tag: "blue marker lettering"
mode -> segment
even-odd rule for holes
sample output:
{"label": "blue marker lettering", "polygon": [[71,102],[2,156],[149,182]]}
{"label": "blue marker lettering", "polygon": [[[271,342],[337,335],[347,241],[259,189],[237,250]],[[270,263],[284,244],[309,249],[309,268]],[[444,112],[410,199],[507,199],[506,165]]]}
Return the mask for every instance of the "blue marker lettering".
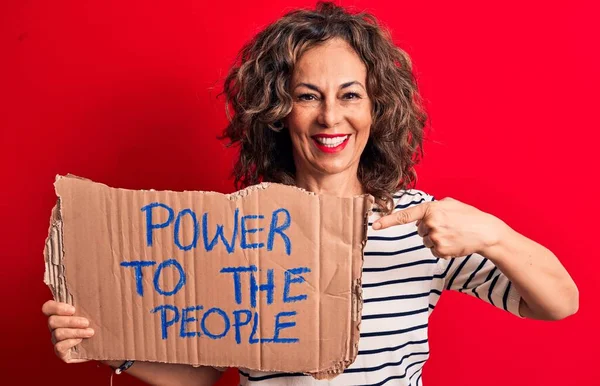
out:
{"label": "blue marker lettering", "polygon": [[[291,217],[289,211],[284,208],[280,208],[273,212],[270,226],[268,235],[267,248],[269,251],[273,250],[274,238],[275,234],[277,233],[281,236],[284,241],[286,254],[289,255],[291,254],[291,243],[289,238],[283,231],[289,228],[291,223]],[[280,213],[283,213],[285,217],[283,224],[278,225],[278,218]]]}
{"label": "blue marker lettering", "polygon": [[220,273],[233,273],[234,285],[234,289],[235,299],[237,304],[242,304],[241,280],[240,273],[245,272],[257,272],[257,268],[255,265],[251,265],[247,267],[225,267],[221,269]]}
{"label": "blue marker lettering", "polygon": [[235,248],[235,241],[237,237],[239,210],[240,209],[236,208],[234,214],[234,222],[232,235],[230,243],[223,234],[224,230],[224,226],[217,223],[215,236],[213,238],[209,243],[208,228],[208,213],[203,213],[202,224],[202,231],[204,244],[206,251],[210,251],[214,248],[218,241],[218,238],[220,238],[225,246],[226,249],[229,254],[233,253]]}
{"label": "blue marker lettering", "polygon": [[[169,296],[176,294],[183,286],[186,281],[186,276],[182,266],[174,259],[169,259],[159,264],[157,269],[154,275],[154,287],[157,292],[162,295]],[[179,274],[179,280],[178,282],[172,291],[165,291],[160,288],[159,284],[160,276],[162,272],[162,269],[170,266],[174,266],[177,270]]]}
{"label": "blue marker lettering", "polygon": [[138,295],[143,296],[143,280],[142,282],[143,277],[142,268],[145,267],[152,266],[157,263],[154,261],[124,261],[119,264],[123,267],[134,267],[134,273],[136,281],[136,291]]}
{"label": "blue marker lettering", "polygon": [[258,312],[255,312],[254,314],[254,318],[252,330],[249,338],[249,342],[250,344],[254,344],[259,343],[259,341],[255,336],[257,329],[259,321],[258,318],[259,317]]}
{"label": "blue marker lettering", "polygon": [[267,304],[273,304],[274,290],[275,289],[274,282],[274,278],[273,269],[267,269],[267,283],[258,285],[255,275],[251,273],[250,278],[250,300],[252,308],[256,308],[257,299],[257,291],[267,291]]}
{"label": "blue marker lettering", "polygon": [[281,330],[287,328],[294,327],[296,324],[296,322],[286,322],[284,323],[280,322],[280,317],[290,317],[296,315],[296,311],[289,312],[281,312],[276,315],[275,320],[275,330],[273,340],[274,343],[295,343],[300,340],[297,338],[280,338],[279,335]]}
{"label": "blue marker lettering", "polygon": [[[190,209],[184,209],[178,213],[174,226],[174,241],[177,247],[183,251],[187,251],[193,248],[196,248],[198,240],[199,234],[199,224],[196,217],[195,213]],[[193,235],[193,239],[191,243],[187,245],[182,245],[180,239],[180,229],[181,221],[182,217],[186,214],[190,216],[193,222],[194,231]]]}
{"label": "blue marker lettering", "polygon": [[197,305],[198,306],[187,307],[182,309],[181,317],[180,330],[180,337],[190,337],[201,336],[200,332],[186,331],[186,327],[187,323],[194,322],[198,320],[193,316],[188,318],[187,313],[196,311],[204,309],[202,305]]}
{"label": "blue marker lettering", "polygon": [[[219,308],[213,307],[206,312],[203,316],[201,320],[201,324],[200,325],[202,330],[205,335],[212,339],[219,339],[225,336],[230,328],[230,323],[229,319],[227,315],[223,310]],[[224,331],[220,334],[214,334],[209,331],[206,326],[206,320],[213,312],[219,315],[223,318],[224,322]]]}
{"label": "blue marker lettering", "polygon": [[[234,319],[235,335],[236,343],[239,344],[241,343],[241,336],[240,327],[244,326],[248,324],[249,324],[252,319],[252,315],[251,311],[246,309],[241,309],[243,310],[237,310],[233,311]],[[243,315],[241,314],[246,315],[246,320],[242,321],[241,322],[240,316]]]}
{"label": "blue marker lettering", "polygon": [[283,301],[286,303],[301,301],[307,299],[307,295],[305,294],[294,296],[289,296],[290,289],[290,285],[294,283],[303,283],[305,280],[303,276],[300,276],[292,278],[292,275],[299,275],[303,273],[307,273],[311,270],[307,267],[299,267],[286,270],[285,275],[284,286]]}
{"label": "blue marker lettering", "polygon": [[264,219],[264,215],[249,215],[241,217],[241,242],[240,247],[243,249],[257,249],[265,247],[263,242],[256,243],[252,243],[248,244],[247,239],[247,234],[249,234],[263,231],[265,228],[253,228],[247,229],[246,220],[251,219],[258,219],[256,220]]}
{"label": "blue marker lettering", "polygon": [[[167,304],[161,305],[150,311],[153,313],[160,311],[161,319],[161,324],[162,338],[163,340],[167,339],[167,331],[168,327],[176,323],[179,319],[179,313],[178,308],[172,305]],[[167,320],[167,310],[173,311],[174,315],[173,319]]]}
{"label": "blue marker lettering", "polygon": [[[142,212],[146,211],[146,238],[147,246],[150,247],[152,246],[153,235],[152,233],[154,229],[158,229],[167,227],[173,220],[174,216],[174,212],[173,209],[166,205],[158,202],[154,202],[143,207],[141,209]],[[158,224],[154,224],[152,220],[153,218],[153,209],[158,207],[163,208],[168,211],[168,219],[163,223]]]}

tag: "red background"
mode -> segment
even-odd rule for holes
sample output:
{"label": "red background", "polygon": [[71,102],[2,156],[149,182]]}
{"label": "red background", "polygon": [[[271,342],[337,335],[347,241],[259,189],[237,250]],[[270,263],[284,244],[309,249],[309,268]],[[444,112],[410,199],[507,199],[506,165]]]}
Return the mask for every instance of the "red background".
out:
{"label": "red background", "polygon": [[[431,357],[424,374],[425,385],[600,385],[596,372],[599,342],[594,273],[597,266],[598,198],[598,92],[600,88],[597,20],[600,12],[596,1],[531,2],[510,0],[501,2],[342,1],[372,12],[393,31],[394,39],[411,54],[432,121],[417,187],[439,197],[451,196],[499,216],[519,231],[552,249],[574,277],[581,293],[579,314],[559,322],[522,321],[467,296],[446,292],[431,318]],[[226,122],[222,101],[217,97],[222,80],[238,49],[253,34],[291,8],[315,5],[312,1],[201,2],[197,1],[4,1],[0,7],[0,83],[2,88],[0,110],[2,189],[2,267],[0,271],[2,302],[0,365],[4,384],[107,385],[108,370],[95,364],[65,365],[54,356],[40,305],[51,296],[44,284],[42,252],[51,207],[55,200],[52,183],[56,174],[72,173],[114,186],[138,189],[208,190],[233,191],[228,175],[233,155],[214,139]],[[114,384],[139,384],[131,378],[119,377]],[[237,374],[230,371],[227,385],[235,383]]]}

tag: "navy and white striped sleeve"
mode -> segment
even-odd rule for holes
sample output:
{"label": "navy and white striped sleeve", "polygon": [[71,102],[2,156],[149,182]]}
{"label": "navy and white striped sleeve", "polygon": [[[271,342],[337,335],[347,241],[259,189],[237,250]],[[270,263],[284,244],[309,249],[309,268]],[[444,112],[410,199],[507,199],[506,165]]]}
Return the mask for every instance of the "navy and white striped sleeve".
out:
{"label": "navy and white striped sleeve", "polygon": [[521,297],[516,289],[509,280],[490,260],[479,254],[475,253],[467,256],[446,260],[444,270],[441,274],[445,290],[455,290],[478,298],[499,308],[506,310],[519,317],[522,317],[519,312],[519,306]]}

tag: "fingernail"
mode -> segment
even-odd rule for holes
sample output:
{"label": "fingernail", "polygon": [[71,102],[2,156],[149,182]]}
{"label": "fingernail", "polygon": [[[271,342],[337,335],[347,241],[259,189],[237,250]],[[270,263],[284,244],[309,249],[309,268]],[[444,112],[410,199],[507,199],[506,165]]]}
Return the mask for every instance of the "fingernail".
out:
{"label": "fingernail", "polygon": [[84,331],[87,333],[85,334],[90,336],[94,335],[95,332],[94,331],[92,328],[88,328]]}
{"label": "fingernail", "polygon": [[66,312],[70,313],[74,313],[75,311],[75,310],[74,306],[70,305],[68,305],[66,309]]}
{"label": "fingernail", "polygon": [[81,318],[80,320],[81,326],[85,327],[89,326],[89,320],[85,319],[86,318]]}
{"label": "fingernail", "polygon": [[372,228],[376,230],[380,228],[381,226],[381,224],[377,222],[375,222],[374,224],[373,222]]}

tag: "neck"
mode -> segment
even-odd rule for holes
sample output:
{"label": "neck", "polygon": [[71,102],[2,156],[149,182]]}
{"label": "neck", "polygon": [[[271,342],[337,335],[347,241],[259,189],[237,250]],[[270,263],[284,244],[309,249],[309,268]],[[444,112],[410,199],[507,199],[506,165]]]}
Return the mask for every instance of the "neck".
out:
{"label": "neck", "polygon": [[318,194],[325,194],[340,197],[351,197],[365,193],[364,189],[358,178],[356,172],[351,173],[351,171],[340,173],[333,175],[316,175],[297,171],[296,176],[296,186]]}

